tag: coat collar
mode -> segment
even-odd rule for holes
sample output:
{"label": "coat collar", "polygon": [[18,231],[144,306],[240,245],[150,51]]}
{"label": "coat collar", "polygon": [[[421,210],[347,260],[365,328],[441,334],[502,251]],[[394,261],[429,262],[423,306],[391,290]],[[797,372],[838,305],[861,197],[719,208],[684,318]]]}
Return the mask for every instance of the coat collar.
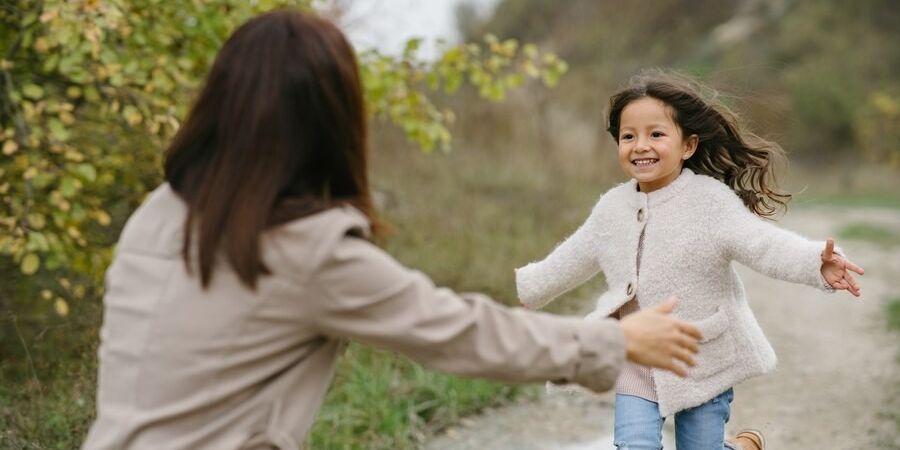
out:
{"label": "coat collar", "polygon": [[666,186],[648,194],[638,191],[637,180],[632,179],[627,182],[629,195],[637,206],[641,206],[645,205],[650,207],[664,203],[675,196],[688,185],[695,176],[694,172],[688,168],[683,168],[681,173],[676,179]]}

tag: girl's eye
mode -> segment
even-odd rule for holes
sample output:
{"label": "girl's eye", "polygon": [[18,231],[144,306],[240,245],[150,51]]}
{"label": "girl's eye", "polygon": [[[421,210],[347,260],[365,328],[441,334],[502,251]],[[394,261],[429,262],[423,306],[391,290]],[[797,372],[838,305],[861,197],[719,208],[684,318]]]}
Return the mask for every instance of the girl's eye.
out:
{"label": "girl's eye", "polygon": [[628,133],[624,134],[619,138],[622,140],[630,140],[633,136],[632,134]]}
{"label": "girl's eye", "polygon": [[664,136],[664,133],[657,131],[651,133],[651,137],[658,138]]}

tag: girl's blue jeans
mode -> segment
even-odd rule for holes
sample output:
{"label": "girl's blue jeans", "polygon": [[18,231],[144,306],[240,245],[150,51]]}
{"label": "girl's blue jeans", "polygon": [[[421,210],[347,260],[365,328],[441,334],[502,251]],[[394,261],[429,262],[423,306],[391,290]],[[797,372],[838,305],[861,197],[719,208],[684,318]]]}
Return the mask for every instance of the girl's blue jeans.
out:
{"label": "girl's blue jeans", "polygon": [[[713,450],[732,449],[724,442],[725,425],[730,417],[730,404],[733,399],[733,389],[729,389],[711,400],[699,406],[681,411],[675,414],[676,448],[683,450]],[[657,403],[636,396],[617,394],[615,404],[614,444],[618,450],[662,450],[662,430],[664,419],[660,415]]]}

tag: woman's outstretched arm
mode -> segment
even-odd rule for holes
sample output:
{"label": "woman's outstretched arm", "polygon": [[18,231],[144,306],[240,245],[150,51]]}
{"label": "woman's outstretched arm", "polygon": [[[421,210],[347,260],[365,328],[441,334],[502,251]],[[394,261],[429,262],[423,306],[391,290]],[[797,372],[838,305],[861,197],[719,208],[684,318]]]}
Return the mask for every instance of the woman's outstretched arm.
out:
{"label": "woman's outstretched arm", "polygon": [[351,340],[400,353],[431,368],[460,375],[489,378],[509,382],[530,382],[550,380],[577,383],[596,391],[603,391],[612,387],[626,356],[644,363],[670,369],[674,357],[682,359],[696,349],[696,330],[660,312],[649,312],[644,319],[621,325],[614,320],[588,321],[572,317],[563,317],[503,306],[480,294],[459,295],[447,289],[438,288],[423,274],[405,268],[384,252],[366,241],[347,237],[341,242],[312,279],[307,289],[316,289],[320,295],[303,295],[318,300],[302,305],[309,324],[325,335]]}

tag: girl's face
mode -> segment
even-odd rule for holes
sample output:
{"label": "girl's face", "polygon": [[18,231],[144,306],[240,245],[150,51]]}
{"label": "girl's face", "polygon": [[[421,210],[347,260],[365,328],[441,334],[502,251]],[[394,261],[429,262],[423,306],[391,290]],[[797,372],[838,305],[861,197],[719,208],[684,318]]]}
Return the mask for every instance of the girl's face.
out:
{"label": "girl's face", "polygon": [[640,191],[646,193],[652,192],[669,184],[679,176],[684,161],[690,157],[696,149],[699,139],[695,134],[684,140],[680,127],[673,121],[667,105],[662,101],[652,97],[643,97],[629,103],[621,112],[618,149],[619,163],[626,174],[637,180]]}

